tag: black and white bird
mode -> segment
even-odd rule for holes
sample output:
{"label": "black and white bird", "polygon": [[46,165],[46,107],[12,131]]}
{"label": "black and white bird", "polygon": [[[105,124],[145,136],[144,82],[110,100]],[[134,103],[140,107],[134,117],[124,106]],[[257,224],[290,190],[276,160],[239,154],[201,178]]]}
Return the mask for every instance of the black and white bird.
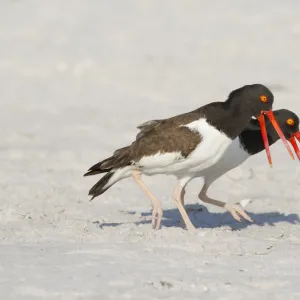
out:
{"label": "black and white bird", "polygon": [[[242,217],[251,222],[252,220],[246,212],[239,205],[232,205],[219,200],[210,198],[207,194],[209,188],[216,180],[229,171],[239,166],[251,156],[259,153],[265,149],[260,129],[259,123],[257,119],[251,119],[247,126],[229,146],[218,161],[218,162],[210,167],[196,173],[194,177],[202,177],[204,181],[202,188],[198,196],[203,202],[224,208],[230,212],[234,219],[240,222]],[[300,153],[296,139],[300,142],[299,121],[299,117],[292,111],[285,109],[282,109],[274,111],[274,115],[287,140],[291,143],[298,158],[300,161]],[[138,126],[141,132],[137,135],[137,139],[143,138],[144,134],[153,130],[153,128],[158,127],[163,120],[151,120]],[[279,136],[269,120],[266,120],[266,128],[269,144],[272,145],[279,139]],[[184,197],[182,197],[182,205],[184,205]]]}
{"label": "black and white bird", "polygon": [[152,218],[152,225],[154,229],[159,229],[163,213],[161,203],[150,191],[141,179],[141,174],[148,175],[164,174],[177,176],[178,184],[173,194],[173,198],[188,230],[194,230],[195,226],[191,222],[182,204],[183,192],[186,185],[197,173],[217,163],[229,146],[243,130],[254,115],[259,120],[266,150],[268,150],[268,145],[264,120],[265,115],[269,116],[270,121],[282,139],[292,157],[292,152],[285,138],[272,113],[272,108],[274,97],[271,91],[265,86],[261,84],[253,84],[244,86],[231,92],[226,101],[209,103],[193,111],[164,120],[156,127],[144,134],[143,138],[136,140],[129,146],[116,150],[111,157],[107,158],[91,167],[84,176],[106,173],[90,190],[91,200],[105,192],[115,183],[125,178],[132,177],[149,197],[153,205]]}

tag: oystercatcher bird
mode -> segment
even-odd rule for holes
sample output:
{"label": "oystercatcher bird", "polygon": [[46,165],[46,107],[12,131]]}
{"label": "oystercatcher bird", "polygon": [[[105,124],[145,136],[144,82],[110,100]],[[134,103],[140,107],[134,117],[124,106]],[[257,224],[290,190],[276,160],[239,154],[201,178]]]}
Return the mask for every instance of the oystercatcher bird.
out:
{"label": "oystercatcher bird", "polygon": [[154,229],[159,229],[163,213],[161,203],[150,191],[141,179],[141,174],[150,175],[161,174],[174,175],[178,178],[179,183],[173,194],[173,199],[179,210],[188,230],[195,230],[182,204],[182,194],[185,186],[193,177],[195,173],[211,166],[219,160],[228,147],[247,125],[252,116],[257,117],[259,121],[266,149],[268,148],[264,116],[266,115],[285,144],[293,159],[293,154],[282,132],[273,115],[272,108],[274,97],[271,91],[265,86],[261,84],[253,84],[244,86],[231,92],[226,101],[209,103],[193,111],[170,118],[161,122],[159,126],[150,131],[141,138],[136,140],[129,146],[116,150],[111,157],[107,158],[91,167],[84,176],[106,173],[88,192],[92,197],[90,201],[102,194],[117,182],[125,178],[132,177],[149,197],[153,205],[152,218],[152,225]]}
{"label": "oystercatcher bird", "polygon": [[[198,196],[203,202],[224,208],[230,212],[234,219],[240,222],[242,217],[251,222],[253,221],[248,214],[238,205],[233,205],[214,199],[210,198],[207,194],[209,188],[216,180],[229,171],[237,167],[245,161],[251,156],[257,154],[265,149],[264,144],[260,130],[260,126],[257,119],[251,119],[246,127],[232,143],[231,143],[217,163],[210,167],[196,173],[194,177],[201,177],[205,180],[203,186]],[[298,158],[300,161],[300,153],[296,139],[300,142],[299,121],[299,117],[292,111],[285,109],[282,109],[274,111],[274,115],[286,139],[291,143]],[[144,135],[160,125],[164,120],[152,120],[139,125],[140,132],[135,139],[143,138]],[[273,145],[279,138],[270,121],[266,119],[266,128],[269,145]],[[184,195],[182,198],[182,205],[184,205]],[[185,192],[183,189],[183,196]]]}

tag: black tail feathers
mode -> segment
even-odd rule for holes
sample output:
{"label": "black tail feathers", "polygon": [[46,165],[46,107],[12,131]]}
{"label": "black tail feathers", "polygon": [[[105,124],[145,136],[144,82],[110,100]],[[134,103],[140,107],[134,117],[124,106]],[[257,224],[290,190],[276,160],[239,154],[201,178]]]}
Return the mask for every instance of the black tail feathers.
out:
{"label": "black tail feathers", "polygon": [[88,172],[83,175],[85,176],[89,176],[104,173],[106,173],[112,170],[112,168],[110,167],[106,167],[106,166],[109,161],[110,163],[113,158],[112,157],[107,159],[106,159],[94,165],[90,168],[89,168]]}
{"label": "black tail feathers", "polygon": [[103,173],[107,173],[92,187],[88,194],[92,196],[91,201],[96,197],[104,193],[108,189],[115,183],[120,180],[123,179],[122,172],[119,174],[119,178],[111,178],[115,173],[127,166],[131,164],[131,157],[129,154],[129,147],[124,147],[115,151],[112,156],[96,164],[89,169],[83,176],[89,176]]}
{"label": "black tail feathers", "polygon": [[90,176],[98,174],[104,173],[108,172],[105,170],[98,169],[94,170],[89,170],[86,174],[85,172],[84,176]]}
{"label": "black tail feathers", "polygon": [[108,189],[112,186],[111,185],[107,185],[112,176],[113,176],[114,172],[112,171],[106,174],[90,189],[89,194],[89,195],[93,197],[89,200],[91,201],[96,197],[102,194]]}

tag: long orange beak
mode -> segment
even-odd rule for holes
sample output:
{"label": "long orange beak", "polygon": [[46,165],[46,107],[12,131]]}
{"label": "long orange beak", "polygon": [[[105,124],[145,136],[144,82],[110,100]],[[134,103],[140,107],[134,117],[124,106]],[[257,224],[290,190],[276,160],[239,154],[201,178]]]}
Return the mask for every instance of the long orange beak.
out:
{"label": "long orange beak", "polygon": [[300,132],[299,132],[292,134],[291,139],[290,137],[289,141],[293,147],[296,154],[299,160],[300,160],[300,151],[297,144],[296,139],[300,142]]}
{"label": "long orange beak", "polygon": [[287,149],[292,159],[294,160],[295,158],[291,149],[280,127],[278,124],[272,111],[267,111],[265,114],[267,115],[270,121],[277,132],[279,136],[283,142]]}
{"label": "long orange beak", "polygon": [[271,123],[276,131],[283,142],[292,158],[294,160],[294,156],[292,151],[280,127],[278,124],[272,111],[267,111],[261,113],[260,117],[258,117],[258,122],[259,120],[263,140],[267,155],[270,166],[272,167],[272,161],[270,152],[269,145],[265,123],[264,114],[267,115]]}
{"label": "long orange beak", "polygon": [[264,144],[267,155],[268,160],[271,167],[272,167],[272,161],[270,151],[268,139],[267,134],[265,123],[264,115],[263,111],[260,116],[257,118],[259,122],[261,131]]}

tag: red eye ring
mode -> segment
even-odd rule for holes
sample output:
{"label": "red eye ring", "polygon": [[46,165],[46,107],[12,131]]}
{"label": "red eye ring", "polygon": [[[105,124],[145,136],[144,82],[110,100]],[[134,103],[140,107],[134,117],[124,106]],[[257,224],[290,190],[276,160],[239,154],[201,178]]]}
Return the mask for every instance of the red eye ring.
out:
{"label": "red eye ring", "polygon": [[287,119],[286,123],[291,126],[292,126],[296,123],[295,122],[292,118],[288,118],[290,119]]}
{"label": "red eye ring", "polygon": [[268,101],[268,100],[267,96],[263,95],[262,96],[261,94],[260,99],[263,103],[267,103]]}

